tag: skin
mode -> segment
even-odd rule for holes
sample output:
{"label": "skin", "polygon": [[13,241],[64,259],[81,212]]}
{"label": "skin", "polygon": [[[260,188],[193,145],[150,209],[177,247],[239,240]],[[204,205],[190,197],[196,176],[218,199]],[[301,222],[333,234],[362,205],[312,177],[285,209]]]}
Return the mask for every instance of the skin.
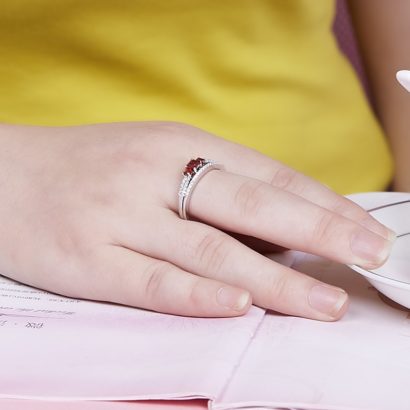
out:
{"label": "skin", "polygon": [[[373,268],[382,264],[388,256],[394,234],[376,221],[358,206],[315,181],[257,152],[184,124],[161,122],[135,122],[54,128],[0,125],[0,182],[2,197],[0,204],[0,271],[13,279],[68,296],[114,302],[173,314],[203,317],[227,317],[245,314],[251,304],[293,315],[328,321],[339,319],[347,309],[348,298],[345,292],[272,261],[246,245],[251,243],[254,248],[272,245],[309,252],[343,263]],[[193,194],[189,211],[190,221],[180,220],[177,211],[177,194],[185,163],[200,155],[224,164],[226,171],[212,171],[202,178]]]}
{"label": "skin", "polygon": [[389,139],[396,167],[393,185],[394,190],[406,192],[410,190],[410,140],[409,136],[410,124],[410,99],[408,94],[395,80],[396,72],[403,69],[410,69],[410,2],[406,0],[351,0],[349,4],[353,21],[370,83],[377,114]]}

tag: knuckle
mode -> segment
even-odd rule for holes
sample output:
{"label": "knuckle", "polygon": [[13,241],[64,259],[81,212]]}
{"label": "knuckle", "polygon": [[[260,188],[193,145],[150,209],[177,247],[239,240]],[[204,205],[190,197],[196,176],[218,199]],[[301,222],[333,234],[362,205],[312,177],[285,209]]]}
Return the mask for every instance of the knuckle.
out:
{"label": "knuckle", "polygon": [[172,265],[167,262],[154,262],[146,269],[143,275],[144,278],[143,283],[143,294],[148,303],[152,304],[160,298],[161,294],[161,290],[163,287],[164,281],[167,275],[172,269]]}
{"label": "knuckle", "polygon": [[115,151],[113,156],[120,165],[122,161],[132,161],[136,159],[145,160],[151,160],[152,152],[157,149],[158,145],[163,145],[171,136],[173,140],[182,139],[189,134],[190,126],[186,124],[169,121],[158,121],[152,122],[148,121],[143,123],[138,124],[138,126],[132,125],[122,132],[121,136],[115,146]]}
{"label": "knuckle", "polygon": [[229,253],[229,240],[226,234],[213,232],[211,233],[207,233],[200,241],[197,246],[196,252],[196,256],[198,259],[205,272],[209,272],[216,274],[222,271]]}
{"label": "knuckle", "polygon": [[190,288],[188,296],[187,301],[189,305],[194,307],[197,309],[202,310],[202,309],[204,302],[204,298],[201,296],[203,295],[202,288],[203,283],[202,282],[201,278],[199,278],[195,280]]}
{"label": "knuckle", "polygon": [[336,197],[330,209],[334,212],[339,214],[345,216],[363,215],[363,217],[367,217],[367,213],[361,208],[346,198],[342,197]]}
{"label": "knuckle", "polygon": [[195,136],[198,134],[199,129],[191,125],[185,123],[173,121],[163,121],[159,122],[155,122],[153,132],[154,135],[159,135],[162,140],[164,138],[168,139],[172,136],[172,140],[184,142],[188,139],[186,137]]}
{"label": "knuckle", "polygon": [[190,149],[194,149],[196,151],[198,147],[198,143],[200,144],[206,141],[213,142],[215,138],[213,135],[201,129],[189,124],[178,122],[169,121],[165,122],[161,122],[157,128],[160,134],[168,140],[170,136],[173,143],[178,143],[183,144]]}
{"label": "knuckle", "polygon": [[151,127],[153,135],[154,134],[171,135],[179,135],[187,133],[190,129],[190,125],[179,122],[173,121],[156,121],[154,124],[153,122]]}
{"label": "knuckle", "polygon": [[235,209],[239,209],[240,216],[245,218],[254,217],[258,215],[263,207],[265,207],[268,202],[268,199],[266,185],[264,182],[255,180],[247,180],[241,184],[237,191],[235,195],[234,200]]}
{"label": "knuckle", "polygon": [[274,305],[274,307],[283,310],[284,306],[291,304],[292,300],[291,295],[291,289],[289,275],[285,273],[281,273],[271,278],[271,282],[266,286],[267,294],[267,300],[269,305]]}
{"label": "knuckle", "polygon": [[311,243],[313,243],[318,246],[322,246],[327,244],[332,237],[334,237],[336,229],[339,223],[339,219],[334,213],[330,212],[323,212],[318,218],[315,223],[313,230],[311,239]]}
{"label": "knuckle", "polygon": [[272,178],[270,183],[271,185],[283,190],[298,191],[302,189],[301,185],[298,182],[298,176],[297,172],[289,168],[284,167],[280,167],[274,174]]}
{"label": "knuckle", "polygon": [[170,130],[175,132],[188,131],[196,128],[191,125],[184,123],[176,121],[164,121],[160,123],[162,127],[166,130]]}

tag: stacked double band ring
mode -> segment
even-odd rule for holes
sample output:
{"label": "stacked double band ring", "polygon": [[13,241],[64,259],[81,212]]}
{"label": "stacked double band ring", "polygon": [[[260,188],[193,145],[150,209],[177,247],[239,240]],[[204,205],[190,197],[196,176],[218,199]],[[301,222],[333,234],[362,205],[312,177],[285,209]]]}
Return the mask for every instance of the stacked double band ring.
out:
{"label": "stacked double band ring", "polygon": [[178,206],[179,216],[183,219],[187,220],[188,218],[187,214],[188,214],[189,203],[194,189],[202,177],[212,170],[223,170],[223,166],[209,159],[199,157],[191,160],[185,167],[183,173],[183,177],[178,194]]}

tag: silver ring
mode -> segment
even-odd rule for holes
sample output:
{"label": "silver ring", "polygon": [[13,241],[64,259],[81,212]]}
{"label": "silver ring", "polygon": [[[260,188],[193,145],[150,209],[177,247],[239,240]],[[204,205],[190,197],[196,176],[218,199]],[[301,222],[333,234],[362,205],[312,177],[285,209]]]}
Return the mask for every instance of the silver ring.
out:
{"label": "silver ring", "polygon": [[178,194],[178,209],[179,215],[183,220],[188,220],[188,212],[190,200],[194,189],[202,177],[212,170],[224,170],[223,166],[209,159],[199,157],[195,159],[191,159],[184,169],[182,182],[181,182]]}

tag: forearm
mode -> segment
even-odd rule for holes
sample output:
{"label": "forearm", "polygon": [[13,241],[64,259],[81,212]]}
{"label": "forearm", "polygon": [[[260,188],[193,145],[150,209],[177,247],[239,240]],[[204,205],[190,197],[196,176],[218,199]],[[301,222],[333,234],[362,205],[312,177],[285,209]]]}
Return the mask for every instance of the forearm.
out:
{"label": "forearm", "polygon": [[394,182],[394,190],[410,191],[410,97],[395,80],[395,74],[398,70],[410,68],[410,2],[406,0],[350,0],[350,7],[355,28],[369,78],[378,116],[389,139],[396,166]]}

